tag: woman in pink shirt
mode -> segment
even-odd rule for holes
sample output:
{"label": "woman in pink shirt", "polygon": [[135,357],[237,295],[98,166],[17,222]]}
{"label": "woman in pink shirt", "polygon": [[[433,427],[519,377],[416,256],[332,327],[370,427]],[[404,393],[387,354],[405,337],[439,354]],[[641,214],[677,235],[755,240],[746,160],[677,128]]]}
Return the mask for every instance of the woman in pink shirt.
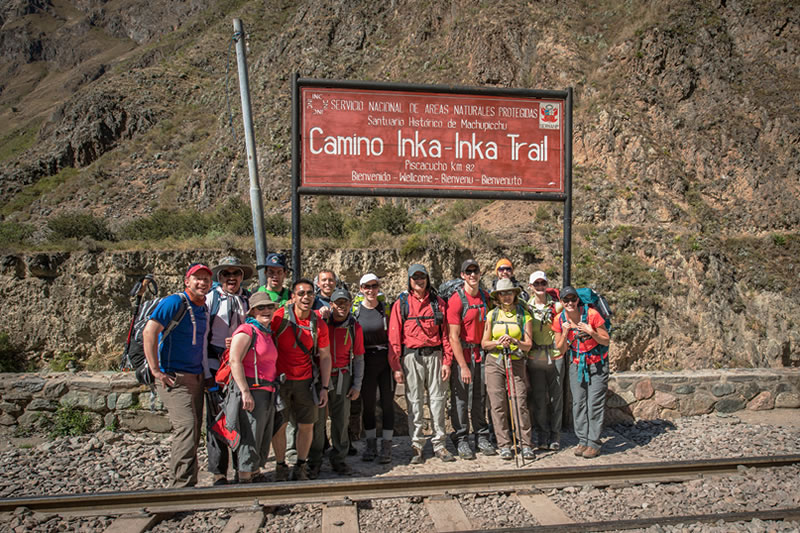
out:
{"label": "woman in pink shirt", "polygon": [[238,327],[233,335],[230,348],[230,363],[234,389],[227,394],[241,392],[241,408],[239,412],[239,426],[241,440],[236,450],[240,482],[251,482],[252,478],[266,462],[269,452],[273,426],[277,373],[276,369],[277,351],[271,335],[270,322],[277,306],[267,292],[257,292],[250,297],[250,307],[246,323]]}

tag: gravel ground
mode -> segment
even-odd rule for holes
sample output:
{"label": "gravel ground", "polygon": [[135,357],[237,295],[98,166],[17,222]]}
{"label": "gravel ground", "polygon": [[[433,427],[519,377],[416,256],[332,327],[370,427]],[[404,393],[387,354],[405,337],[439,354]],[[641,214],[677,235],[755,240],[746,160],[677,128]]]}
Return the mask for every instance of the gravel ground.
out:
{"label": "gravel ground", "polygon": [[[0,497],[159,488],[169,486],[168,458],[170,438],[163,435],[114,433],[104,430],[94,435],[58,439],[27,447],[10,448],[0,454]],[[569,487],[547,493],[574,520],[603,520],[800,506],[800,466],[765,470],[741,468],[737,475],[719,478],[713,477],[680,483],[608,488]],[[561,452],[547,452],[526,468],[631,462],[800,453],[800,427],[797,423],[780,426],[741,422],[738,418],[710,415],[670,421],[639,422],[632,426],[612,426],[604,432],[603,456],[591,461],[572,456],[575,435],[564,433]],[[432,458],[417,466],[408,464],[410,449],[407,439],[396,438],[391,466],[363,462],[356,456],[350,462],[359,475],[378,476],[478,471],[488,469],[514,469],[514,463],[488,457],[446,464]],[[423,503],[415,499],[398,499],[358,503],[362,532],[414,531],[433,531],[433,524]],[[517,527],[537,524],[513,495],[470,495],[459,496],[459,502],[475,528]],[[68,520],[21,510],[0,518],[0,531],[103,531],[112,519],[104,516]],[[263,531],[312,532],[321,530],[321,505],[295,505],[283,506],[268,514]],[[181,514],[156,526],[155,531],[221,530],[230,515],[226,510]],[[648,528],[647,532],[740,531],[800,531],[800,523],[753,522],[739,524],[683,525]],[[335,477],[326,464],[321,477]],[[210,485],[210,479],[204,473],[200,485]],[[205,450],[200,451],[201,466],[205,464]]]}

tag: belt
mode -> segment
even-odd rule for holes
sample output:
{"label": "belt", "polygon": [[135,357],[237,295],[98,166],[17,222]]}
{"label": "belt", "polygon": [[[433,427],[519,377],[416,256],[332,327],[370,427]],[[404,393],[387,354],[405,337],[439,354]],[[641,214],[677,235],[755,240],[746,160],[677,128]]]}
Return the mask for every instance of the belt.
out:
{"label": "belt", "polygon": [[349,368],[347,367],[340,367],[338,368],[332,368],[331,371],[331,376],[335,376],[340,374],[338,373],[344,372],[349,373]]}
{"label": "belt", "polygon": [[406,348],[405,353],[415,352],[417,354],[423,356],[428,356],[432,355],[437,352],[442,351],[442,345],[425,347],[413,348]]}
{"label": "belt", "polygon": [[387,350],[388,352],[388,345],[375,345],[371,346],[367,346],[365,347],[365,351],[382,351]]}

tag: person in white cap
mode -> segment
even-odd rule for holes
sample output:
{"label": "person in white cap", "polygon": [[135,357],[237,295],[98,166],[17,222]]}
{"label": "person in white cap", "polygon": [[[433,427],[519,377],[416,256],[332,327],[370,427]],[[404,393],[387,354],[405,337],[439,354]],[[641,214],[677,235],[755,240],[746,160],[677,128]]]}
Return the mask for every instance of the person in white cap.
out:
{"label": "person in white cap", "polygon": [[563,353],[555,347],[555,333],[550,329],[554,316],[561,312],[562,307],[557,291],[552,290],[548,293],[548,280],[544,271],[536,271],[529,277],[529,292],[533,295],[527,303],[533,317],[532,327],[533,345],[528,353],[527,364],[529,382],[528,407],[533,416],[536,432],[536,441],[539,449],[559,450],[563,413],[563,388],[565,369]]}
{"label": "person in white cap", "polygon": [[[394,425],[393,384],[392,372],[388,358],[389,348],[388,333],[389,309],[381,298],[380,288],[381,284],[380,280],[374,273],[367,273],[360,280],[360,289],[364,299],[353,304],[353,315],[363,329],[365,350],[365,367],[363,383],[361,388],[363,425],[366,437],[366,444],[361,459],[368,462],[376,459],[383,464],[391,463],[391,455]],[[379,389],[382,411],[382,437],[380,455],[377,449],[377,435],[375,409]]]}

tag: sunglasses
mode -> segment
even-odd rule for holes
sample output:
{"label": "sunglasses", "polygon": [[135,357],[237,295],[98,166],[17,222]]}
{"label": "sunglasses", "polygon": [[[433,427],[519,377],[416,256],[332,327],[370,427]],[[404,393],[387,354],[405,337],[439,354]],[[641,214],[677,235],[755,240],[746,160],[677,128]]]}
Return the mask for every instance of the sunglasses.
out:
{"label": "sunglasses", "polygon": [[379,284],[374,284],[364,285],[361,287],[365,290],[376,290],[379,288]]}
{"label": "sunglasses", "polygon": [[535,281],[532,285],[536,287],[541,286],[547,286],[547,282],[543,281]]}
{"label": "sunglasses", "polygon": [[497,270],[500,272],[508,271],[508,272],[512,271],[512,267],[508,267],[504,266],[505,267],[499,267]]}
{"label": "sunglasses", "polygon": [[243,272],[239,270],[233,271],[223,270],[225,271],[220,271],[220,273],[219,274],[226,277],[243,276]]}
{"label": "sunglasses", "polygon": [[515,294],[515,291],[503,291],[498,293],[497,293],[499,297],[512,296],[516,295]]}
{"label": "sunglasses", "polygon": [[477,275],[481,272],[477,269],[469,269],[465,271],[465,274],[470,275]]}
{"label": "sunglasses", "polygon": [[412,276],[412,279],[417,280],[424,280],[428,277],[423,274],[416,274]]}
{"label": "sunglasses", "polygon": [[567,296],[562,299],[564,303],[573,303],[578,301],[578,297],[576,296]]}
{"label": "sunglasses", "polygon": [[294,293],[297,297],[302,298],[306,296],[312,296],[314,295],[313,291],[298,291]]}
{"label": "sunglasses", "polygon": [[254,307],[253,309],[257,311],[272,310],[276,309],[276,304],[267,304],[263,305],[259,305]]}

